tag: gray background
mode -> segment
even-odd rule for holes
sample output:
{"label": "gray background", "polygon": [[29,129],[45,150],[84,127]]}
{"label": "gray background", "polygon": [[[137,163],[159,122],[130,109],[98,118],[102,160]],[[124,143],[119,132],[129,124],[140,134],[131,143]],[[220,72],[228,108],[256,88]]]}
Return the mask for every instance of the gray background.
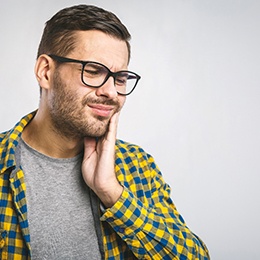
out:
{"label": "gray background", "polygon": [[[85,1],[106,8],[116,13],[127,26],[132,34],[132,59],[129,69],[136,71],[142,76],[139,86],[129,98],[121,115],[118,137],[140,145],[154,156],[166,180],[173,187],[172,198],[191,229],[204,239],[211,252],[212,260],[247,259],[258,259],[260,209],[259,205],[260,139],[259,135],[260,119],[260,56],[259,52],[260,40],[260,1],[246,0],[242,1],[222,0],[215,1],[203,0],[101,1]],[[44,24],[58,9],[81,2],[72,0],[54,1],[11,0],[1,1],[0,12],[0,54],[1,58],[0,67],[0,132],[9,129],[25,114],[38,107],[39,91],[33,72],[36,52]]]}

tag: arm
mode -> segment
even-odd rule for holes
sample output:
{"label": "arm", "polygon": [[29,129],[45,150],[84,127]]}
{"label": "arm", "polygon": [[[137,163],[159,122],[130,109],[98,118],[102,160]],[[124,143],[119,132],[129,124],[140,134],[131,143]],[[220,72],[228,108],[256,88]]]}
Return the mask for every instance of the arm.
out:
{"label": "arm", "polygon": [[[155,164],[152,157],[142,152],[127,152],[124,159],[119,158],[121,163],[117,162],[116,169],[114,164],[115,160],[115,153],[116,131],[118,116],[117,114],[111,118],[109,128],[105,136],[97,140],[89,137],[85,139],[85,149],[82,170],[83,177],[88,186],[93,190],[107,208],[106,212],[102,215],[101,221],[106,221],[125,242],[135,255],[137,257],[141,259],[201,259],[205,260],[209,258],[206,247],[186,226],[183,220],[177,211],[170,198],[170,187],[165,183],[159,170]],[[129,164],[129,159],[132,165],[131,170]],[[131,160],[128,156],[132,153]]]}
{"label": "arm", "polygon": [[[200,239],[189,230],[180,215],[177,211],[170,197],[170,187],[165,183],[159,170],[155,164],[153,158],[142,151],[136,153],[136,160],[132,160],[136,166],[136,171],[128,172],[126,166],[124,174],[118,172],[118,178],[125,187],[122,195],[112,208],[107,209],[100,220],[108,222],[117,233],[128,245],[131,250],[138,258],[153,259],[209,259],[207,248]],[[122,161],[121,167],[127,163]],[[133,179],[130,187],[126,188]],[[137,167],[137,161],[140,163]]]}

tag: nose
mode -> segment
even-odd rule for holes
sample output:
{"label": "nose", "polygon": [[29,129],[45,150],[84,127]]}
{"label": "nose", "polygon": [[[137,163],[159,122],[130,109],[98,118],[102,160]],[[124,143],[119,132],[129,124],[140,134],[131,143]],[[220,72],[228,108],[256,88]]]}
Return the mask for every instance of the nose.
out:
{"label": "nose", "polygon": [[104,96],[108,98],[112,99],[116,97],[117,97],[118,93],[117,93],[114,81],[114,79],[111,75],[106,82],[100,87],[96,89],[96,95],[99,96]]}

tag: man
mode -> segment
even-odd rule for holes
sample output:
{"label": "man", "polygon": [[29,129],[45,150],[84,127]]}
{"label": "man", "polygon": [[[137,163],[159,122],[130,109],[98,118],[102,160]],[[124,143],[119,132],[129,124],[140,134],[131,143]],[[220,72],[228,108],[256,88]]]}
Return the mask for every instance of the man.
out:
{"label": "man", "polygon": [[127,96],[134,90],[140,78],[136,73],[127,70],[130,57],[130,33],[114,14],[94,6],[80,5],[61,10],[47,22],[39,47],[35,70],[35,74],[40,87],[41,98],[38,110],[26,116],[12,129],[0,135],[0,181],[1,193],[0,232],[1,259],[148,259],[209,259],[207,248],[201,240],[189,230],[170,199],[170,191],[152,157],[137,146],[116,139],[116,132],[119,114]]}

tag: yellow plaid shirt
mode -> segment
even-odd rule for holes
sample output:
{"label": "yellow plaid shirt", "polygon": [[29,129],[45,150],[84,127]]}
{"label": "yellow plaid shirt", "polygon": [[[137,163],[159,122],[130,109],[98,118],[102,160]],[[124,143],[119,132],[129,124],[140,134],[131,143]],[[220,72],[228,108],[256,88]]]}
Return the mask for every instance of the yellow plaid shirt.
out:
{"label": "yellow plaid shirt", "polygon": [[[115,161],[115,170],[118,180],[124,187],[122,195],[112,208],[106,209],[100,216],[100,222],[103,245],[104,259],[110,259],[189,259],[209,259],[208,251],[204,243],[194,234],[189,230],[184,221],[176,209],[170,197],[170,188],[164,181],[161,174],[152,157],[137,146],[117,140],[115,150],[116,154]],[[1,259],[31,259],[31,254],[29,229],[27,217],[26,194],[26,186],[24,180],[24,174],[21,166],[16,164],[15,157],[15,150],[23,129],[33,117],[34,113],[25,116],[11,131],[0,134],[0,249]]]}

